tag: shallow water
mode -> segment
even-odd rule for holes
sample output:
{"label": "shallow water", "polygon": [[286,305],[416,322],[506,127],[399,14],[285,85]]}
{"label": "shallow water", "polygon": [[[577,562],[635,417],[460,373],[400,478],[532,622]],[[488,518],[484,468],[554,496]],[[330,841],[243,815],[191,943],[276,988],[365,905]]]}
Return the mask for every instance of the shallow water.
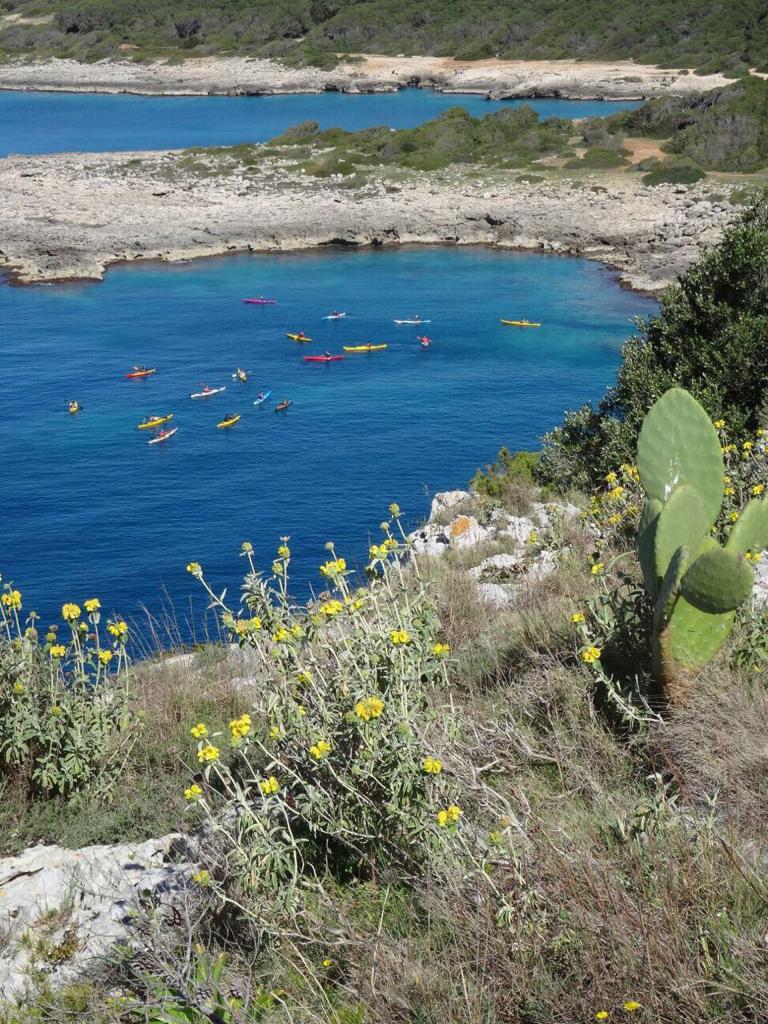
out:
{"label": "shallow water", "polygon": [[[159,611],[166,588],[183,623],[194,586],[184,570],[188,560],[201,561],[215,582],[235,595],[243,563],[237,559],[241,541],[252,540],[260,564],[269,566],[280,535],[290,534],[299,585],[320,584],[316,569],[331,538],[351,564],[363,559],[391,500],[399,501],[411,524],[428,510],[431,491],[464,487],[475,469],[493,458],[500,446],[532,448],[567,408],[598,397],[614,377],[621,343],[631,331],[630,317],[653,311],[655,302],[619,287],[612,274],[599,264],[582,260],[477,248],[416,248],[228,257],[174,266],[145,264],[113,269],[102,284],[0,289],[0,364],[4,486],[0,514],[0,572],[25,591],[25,604],[51,616],[62,602],[98,595],[105,606],[135,616],[142,602]],[[304,363],[301,356],[367,341],[388,341],[388,350],[328,365]],[[179,431],[167,444],[151,447],[136,426],[145,415],[172,411]],[[285,416],[251,406],[259,387],[295,402]],[[435,341],[429,350],[419,348],[415,328],[392,324],[416,311],[433,322],[423,327]],[[227,392],[206,401],[188,400],[200,383],[227,384]],[[499,326],[499,316],[540,319],[544,327],[525,331]],[[158,375],[141,383],[124,379],[132,364],[158,366]],[[278,306],[258,308],[242,304],[242,297],[261,294],[278,298]],[[216,422],[230,411],[243,413],[241,422],[230,431],[216,430]],[[299,329],[315,338],[311,345],[298,346],[284,335]],[[252,373],[247,385],[235,384],[229,376],[238,365]],[[75,418],[65,408],[69,399],[78,398],[85,410]],[[350,313],[342,322],[321,319],[335,307]]]}
{"label": "shallow water", "polygon": [[537,110],[542,118],[604,116],[641,105],[630,101],[611,102],[546,99],[519,101],[488,101],[476,95],[448,95],[430,90],[408,89],[394,93],[353,95],[335,93],[258,97],[153,97],[122,95],[0,91],[0,155],[77,151],[116,151],[225,145],[264,141],[303,121],[317,120],[323,128],[338,127],[353,130],[379,125],[401,128],[415,127],[454,106],[463,106],[476,116],[525,102]]}

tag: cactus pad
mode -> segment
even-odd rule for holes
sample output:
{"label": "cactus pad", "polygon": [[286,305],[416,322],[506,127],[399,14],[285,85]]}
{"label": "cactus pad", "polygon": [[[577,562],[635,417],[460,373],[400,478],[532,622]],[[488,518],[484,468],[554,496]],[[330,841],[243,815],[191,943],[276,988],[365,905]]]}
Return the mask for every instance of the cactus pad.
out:
{"label": "cactus pad", "polygon": [[680,547],[675,552],[670,561],[663,581],[659,590],[654,616],[654,628],[657,632],[664,627],[672,614],[680,592],[680,584],[689,562],[690,553],[688,547]]}
{"label": "cactus pad", "polygon": [[680,590],[686,601],[701,611],[716,615],[734,610],[750,598],[753,584],[753,572],[741,554],[717,547],[699,556],[686,572],[682,580]]}
{"label": "cactus pad", "polygon": [[689,484],[682,484],[674,489],[665,503],[656,523],[655,532],[655,561],[657,577],[664,577],[673,555],[679,547],[686,546],[692,552],[697,551],[708,532],[710,525],[707,513],[697,492]]}
{"label": "cactus pad", "polygon": [[668,693],[673,689],[673,679],[679,694],[682,681],[682,671],[704,667],[717,653],[731,630],[736,611],[715,615],[698,610],[681,596],[676,603],[672,618],[660,638],[662,673],[662,680]]}
{"label": "cactus pad", "polygon": [[640,477],[648,497],[667,502],[675,489],[684,483],[692,486],[700,497],[708,522],[707,529],[714,523],[719,513],[723,494],[723,478],[724,468],[719,438],[705,411],[691,395],[679,388],[672,388],[659,398],[645,417],[638,439],[637,464]]}
{"label": "cactus pad", "polygon": [[737,521],[732,528],[726,544],[726,549],[744,554],[748,551],[761,551],[768,548],[768,502],[764,500],[753,499],[746,507]]}
{"label": "cactus pad", "polygon": [[647,591],[651,597],[655,597],[658,587],[658,577],[656,569],[655,542],[656,528],[659,516],[663,508],[662,502],[652,498],[647,501],[640,519],[637,542],[639,558],[645,586]]}

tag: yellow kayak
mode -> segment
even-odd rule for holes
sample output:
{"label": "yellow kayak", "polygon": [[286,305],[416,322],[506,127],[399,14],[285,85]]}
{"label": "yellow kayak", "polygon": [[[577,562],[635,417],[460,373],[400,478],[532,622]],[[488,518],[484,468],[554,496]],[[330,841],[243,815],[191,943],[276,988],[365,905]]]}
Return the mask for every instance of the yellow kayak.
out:
{"label": "yellow kayak", "polygon": [[287,337],[292,340],[299,342],[310,342],[313,340],[302,333],[287,333]]}
{"label": "yellow kayak", "polygon": [[501,319],[501,323],[505,325],[524,327],[540,327],[543,325],[538,322],[533,322],[526,320],[513,320]]}
{"label": "yellow kayak", "polygon": [[362,353],[378,351],[386,349],[389,346],[385,343],[375,345],[371,344],[354,346],[343,346],[345,352]]}
{"label": "yellow kayak", "polygon": [[152,417],[139,424],[138,425],[138,429],[151,429],[166,423],[173,419],[174,414],[168,414],[165,416],[158,416]]}
{"label": "yellow kayak", "polygon": [[235,425],[241,418],[240,414],[228,417],[217,424],[217,428],[221,429],[228,428]]}

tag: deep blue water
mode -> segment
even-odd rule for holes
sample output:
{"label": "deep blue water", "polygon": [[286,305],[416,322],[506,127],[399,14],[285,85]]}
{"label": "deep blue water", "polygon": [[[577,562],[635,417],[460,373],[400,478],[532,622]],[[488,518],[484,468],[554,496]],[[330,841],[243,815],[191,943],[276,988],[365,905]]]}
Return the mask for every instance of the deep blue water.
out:
{"label": "deep blue water", "polygon": [[460,105],[479,117],[497,109],[529,103],[543,118],[601,116],[640,106],[635,102],[572,101],[552,99],[521,101],[486,101],[481,95],[449,95],[429,90],[409,89],[394,93],[354,95],[331,93],[261,97],[155,97],[91,94],[0,92],[0,155],[79,151],[108,151],[225,145],[264,141],[305,120],[317,120],[323,128],[338,127],[353,130],[380,125],[402,128],[413,127],[439,115],[444,110]]}
{"label": "deep blue water", "polygon": [[[243,564],[238,558],[240,543],[249,538],[266,568],[282,533],[290,535],[299,580],[316,584],[325,541],[332,539],[351,564],[363,558],[389,503],[396,499],[412,522],[428,510],[430,492],[464,486],[476,468],[492,459],[500,446],[531,448],[568,408],[598,397],[614,377],[621,343],[631,331],[630,317],[655,309],[653,301],[618,287],[613,276],[596,262],[472,247],[226,257],[180,265],[134,265],[111,270],[102,284],[0,289],[0,356],[3,500],[0,504],[0,572],[19,586],[30,605],[50,616],[63,601],[99,596],[105,606],[135,616],[142,601],[157,612],[166,587],[182,620],[193,585],[184,568],[188,560],[200,561],[216,583],[235,595]],[[302,355],[367,341],[388,341],[389,350],[328,365],[303,363]],[[136,425],[145,415],[175,411],[178,433],[167,444],[151,447]],[[431,319],[432,348],[421,350],[413,327],[395,327],[392,319],[416,312]],[[251,405],[259,387],[296,403],[285,415]],[[229,385],[223,394],[198,403],[186,397],[202,382]],[[126,370],[141,363],[159,367],[157,376],[142,382],[125,381]],[[499,316],[539,319],[542,329],[522,330],[499,326]],[[259,308],[242,304],[242,296],[275,296],[278,306]],[[216,421],[232,410],[244,417],[231,431],[216,430]],[[247,385],[236,385],[229,376],[239,364],[253,374]],[[315,341],[300,346],[284,337],[291,330],[305,330]],[[333,323],[320,318],[335,307],[349,312],[348,320]],[[85,408],[77,418],[67,414],[66,402],[75,396]]]}

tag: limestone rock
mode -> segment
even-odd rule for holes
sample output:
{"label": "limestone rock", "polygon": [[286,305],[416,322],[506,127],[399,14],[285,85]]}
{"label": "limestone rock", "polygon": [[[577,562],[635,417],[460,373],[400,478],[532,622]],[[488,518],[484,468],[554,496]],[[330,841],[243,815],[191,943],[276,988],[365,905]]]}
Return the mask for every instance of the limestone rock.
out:
{"label": "limestone rock", "polygon": [[500,553],[486,558],[478,565],[469,570],[469,574],[473,579],[482,580],[487,577],[497,579],[501,577],[511,577],[524,567],[520,557],[510,554]]}
{"label": "limestone rock", "polygon": [[460,515],[453,520],[446,530],[447,535],[452,546],[459,549],[470,548],[490,538],[491,534],[489,530],[481,525],[472,515]]}
{"label": "limestone rock", "polygon": [[465,490],[455,490],[451,491],[441,492],[435,494],[432,501],[430,513],[430,520],[434,520],[443,513],[450,510],[466,501],[470,501],[472,497],[471,493]]}
{"label": "limestone rock", "polygon": [[181,836],[174,834],[142,843],[87,847],[71,851],[58,846],[35,846],[15,856],[0,859],[0,933],[8,937],[0,953],[0,998],[11,999],[23,993],[29,984],[29,967],[45,974],[53,985],[68,982],[82,972],[92,958],[103,954],[127,933],[133,909],[145,895],[159,900],[168,899],[186,887],[192,869]]}
{"label": "limestone rock", "polygon": [[497,609],[503,609],[514,605],[516,601],[516,593],[514,587],[493,583],[480,583],[477,587],[477,591],[479,596],[483,602]]}

